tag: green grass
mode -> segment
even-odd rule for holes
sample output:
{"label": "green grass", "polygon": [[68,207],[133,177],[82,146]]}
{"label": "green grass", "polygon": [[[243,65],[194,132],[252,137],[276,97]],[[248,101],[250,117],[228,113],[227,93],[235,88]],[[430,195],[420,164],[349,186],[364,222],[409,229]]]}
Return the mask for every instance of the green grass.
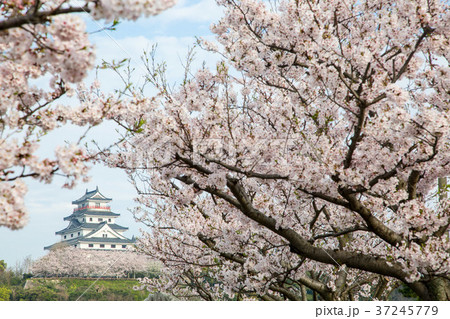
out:
{"label": "green grass", "polygon": [[137,280],[128,279],[126,280],[108,280],[100,279],[96,281],[92,279],[58,278],[58,279],[32,278],[28,284],[29,288],[23,290],[23,296],[18,296],[18,300],[67,300],[71,301],[78,300],[87,301],[85,300],[106,301],[135,301],[144,300],[148,295],[147,290],[134,290],[133,286],[139,286]]}

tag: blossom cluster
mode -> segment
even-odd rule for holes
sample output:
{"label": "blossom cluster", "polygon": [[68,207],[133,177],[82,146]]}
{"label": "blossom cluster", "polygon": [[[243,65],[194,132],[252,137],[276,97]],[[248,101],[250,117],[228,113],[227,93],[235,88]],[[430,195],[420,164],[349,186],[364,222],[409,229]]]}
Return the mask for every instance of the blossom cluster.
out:
{"label": "blossom cluster", "polygon": [[133,273],[146,273],[159,271],[159,264],[147,256],[131,251],[88,250],[71,247],[58,248],[51,251],[46,255],[33,263],[31,270],[34,276],[45,277],[93,277],[97,276],[112,277],[125,277]]}
{"label": "blossom cluster", "polygon": [[23,199],[25,194],[26,194],[27,188],[24,182],[20,180],[18,180],[8,185],[4,183],[0,183],[0,205],[2,212],[0,215],[0,224],[13,229],[21,228],[26,224],[27,220],[27,216],[25,207]]}
{"label": "blossom cluster", "polygon": [[[301,285],[317,291],[324,300],[354,298],[378,293],[366,288],[400,280],[412,286],[422,298],[440,298],[422,286],[449,272],[447,228],[450,223],[449,211],[440,205],[431,207],[427,199],[435,190],[438,177],[450,175],[449,151],[450,125],[448,102],[448,79],[441,76],[448,73],[449,5],[441,1],[349,1],[283,1],[275,8],[259,0],[220,1],[225,9],[225,16],[212,27],[220,46],[203,42],[207,49],[218,52],[225,58],[213,70],[201,69],[174,91],[160,84],[163,107],[152,105],[126,125],[141,122],[140,133],[129,137],[116,154],[104,158],[109,165],[125,168],[140,194],[136,217],[151,227],[138,245],[166,265],[168,274],[163,281],[148,280],[149,287],[214,299],[226,295],[265,299],[301,297]],[[286,278],[298,284],[294,287],[286,285]]]}
{"label": "blossom cluster", "polygon": [[157,0],[159,1],[151,0],[101,0],[99,1],[90,1],[88,6],[92,16],[96,19],[103,19],[108,22],[119,19],[136,20],[143,16],[149,16],[156,15],[176,4],[177,0]]}
{"label": "blossom cluster", "polygon": [[[71,1],[49,0],[44,1],[24,0],[1,1],[0,9],[0,186],[4,195],[0,201],[0,226],[16,229],[23,227],[26,223],[26,209],[23,205],[24,185],[22,180],[28,176],[47,183],[51,182],[55,172],[60,173],[68,178],[64,186],[70,187],[81,178],[86,178],[88,167],[86,163],[92,157],[79,145],[69,145],[56,147],[54,158],[40,158],[36,154],[43,136],[56,129],[69,123],[86,128],[100,124],[103,120],[115,117],[119,119],[134,102],[124,103],[110,97],[99,99],[92,97],[98,92],[96,84],[85,90],[80,83],[94,66],[95,56],[94,48],[89,39],[85,24],[81,17],[73,13],[91,13],[94,18],[108,21],[121,18],[134,20],[142,16],[154,15],[173,5],[176,1],[111,1],[107,0],[95,1]],[[88,91],[78,95],[78,106],[71,107],[55,102],[67,93],[78,91]],[[80,136],[79,144],[84,136]]]}

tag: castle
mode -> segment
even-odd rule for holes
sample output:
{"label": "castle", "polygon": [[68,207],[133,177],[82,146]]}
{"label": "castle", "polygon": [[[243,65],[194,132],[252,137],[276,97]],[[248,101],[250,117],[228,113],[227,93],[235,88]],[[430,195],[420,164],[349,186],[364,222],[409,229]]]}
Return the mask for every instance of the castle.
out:
{"label": "castle", "polygon": [[61,241],[50,246],[44,247],[47,251],[60,246],[72,246],[76,248],[103,250],[126,250],[132,247],[135,241],[135,238],[129,239],[122,234],[129,228],[116,224],[115,220],[121,215],[116,213],[111,212],[109,203],[113,200],[102,195],[97,187],[95,191],[86,192],[82,197],[72,202],[72,204],[77,205],[72,214],[64,218],[65,221],[69,221],[69,225],[64,229],[56,232],[56,235],[61,235]]}

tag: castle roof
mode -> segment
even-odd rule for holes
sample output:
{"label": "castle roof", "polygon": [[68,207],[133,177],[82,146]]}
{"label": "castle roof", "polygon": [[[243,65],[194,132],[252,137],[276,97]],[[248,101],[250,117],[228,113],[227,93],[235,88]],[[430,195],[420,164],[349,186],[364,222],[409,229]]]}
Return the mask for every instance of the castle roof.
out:
{"label": "castle roof", "polygon": [[55,234],[58,235],[62,235],[66,233],[76,231],[76,230],[87,229],[98,230],[106,224],[112,229],[116,231],[119,230],[125,231],[129,228],[115,224],[109,224],[108,225],[106,221],[99,223],[80,223],[78,220],[74,219],[70,222],[69,226],[62,230],[56,232]]}
{"label": "castle roof", "polygon": [[135,239],[131,239],[111,238],[107,238],[91,237],[87,238],[86,236],[81,236],[70,240],[59,242],[49,246],[44,247],[45,250],[51,249],[52,247],[57,246],[62,244],[66,244],[70,246],[76,245],[80,243],[93,243],[93,244],[97,243],[101,244],[102,243],[108,243],[121,245],[122,244],[131,244],[135,243]]}
{"label": "castle roof", "polygon": [[75,218],[79,218],[87,215],[92,216],[100,216],[113,217],[117,217],[121,215],[110,211],[96,211],[87,209],[83,209],[75,212],[68,216],[63,218],[65,221],[69,221]]}
{"label": "castle roof", "polygon": [[87,188],[86,191],[85,195],[74,201],[72,201],[72,204],[79,204],[89,200],[94,200],[104,202],[108,202],[112,200],[111,198],[108,198],[103,195],[99,192],[98,185],[96,189],[97,190],[95,190],[88,192]]}

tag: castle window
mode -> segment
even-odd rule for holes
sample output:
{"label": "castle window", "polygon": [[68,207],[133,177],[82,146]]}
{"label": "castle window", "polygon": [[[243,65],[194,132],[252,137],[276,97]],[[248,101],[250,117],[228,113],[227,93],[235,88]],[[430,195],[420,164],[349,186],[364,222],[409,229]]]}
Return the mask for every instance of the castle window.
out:
{"label": "castle window", "polygon": [[98,221],[101,222],[103,221],[103,218],[98,218]]}
{"label": "castle window", "polygon": [[78,236],[80,236],[80,232],[78,232]]}
{"label": "castle window", "polygon": [[106,238],[107,236],[107,234],[103,234],[102,237]]}
{"label": "castle window", "polygon": [[91,218],[89,218],[89,221],[93,221],[93,219]]}
{"label": "castle window", "polygon": [[111,219],[108,219],[108,222],[111,222]]}
{"label": "castle window", "polygon": [[116,245],[112,244],[111,247],[112,248],[116,248]]}
{"label": "castle window", "polygon": [[95,246],[92,244],[88,244],[88,247],[93,248]]}
{"label": "castle window", "polygon": [[68,236],[64,235],[64,239],[68,238],[66,237]]}
{"label": "castle window", "polygon": [[100,244],[100,248],[104,248],[106,246],[104,244]]}
{"label": "castle window", "polygon": [[73,237],[73,234],[71,234],[71,237]]}
{"label": "castle window", "polygon": [[122,248],[126,248],[126,245],[122,245]]}

